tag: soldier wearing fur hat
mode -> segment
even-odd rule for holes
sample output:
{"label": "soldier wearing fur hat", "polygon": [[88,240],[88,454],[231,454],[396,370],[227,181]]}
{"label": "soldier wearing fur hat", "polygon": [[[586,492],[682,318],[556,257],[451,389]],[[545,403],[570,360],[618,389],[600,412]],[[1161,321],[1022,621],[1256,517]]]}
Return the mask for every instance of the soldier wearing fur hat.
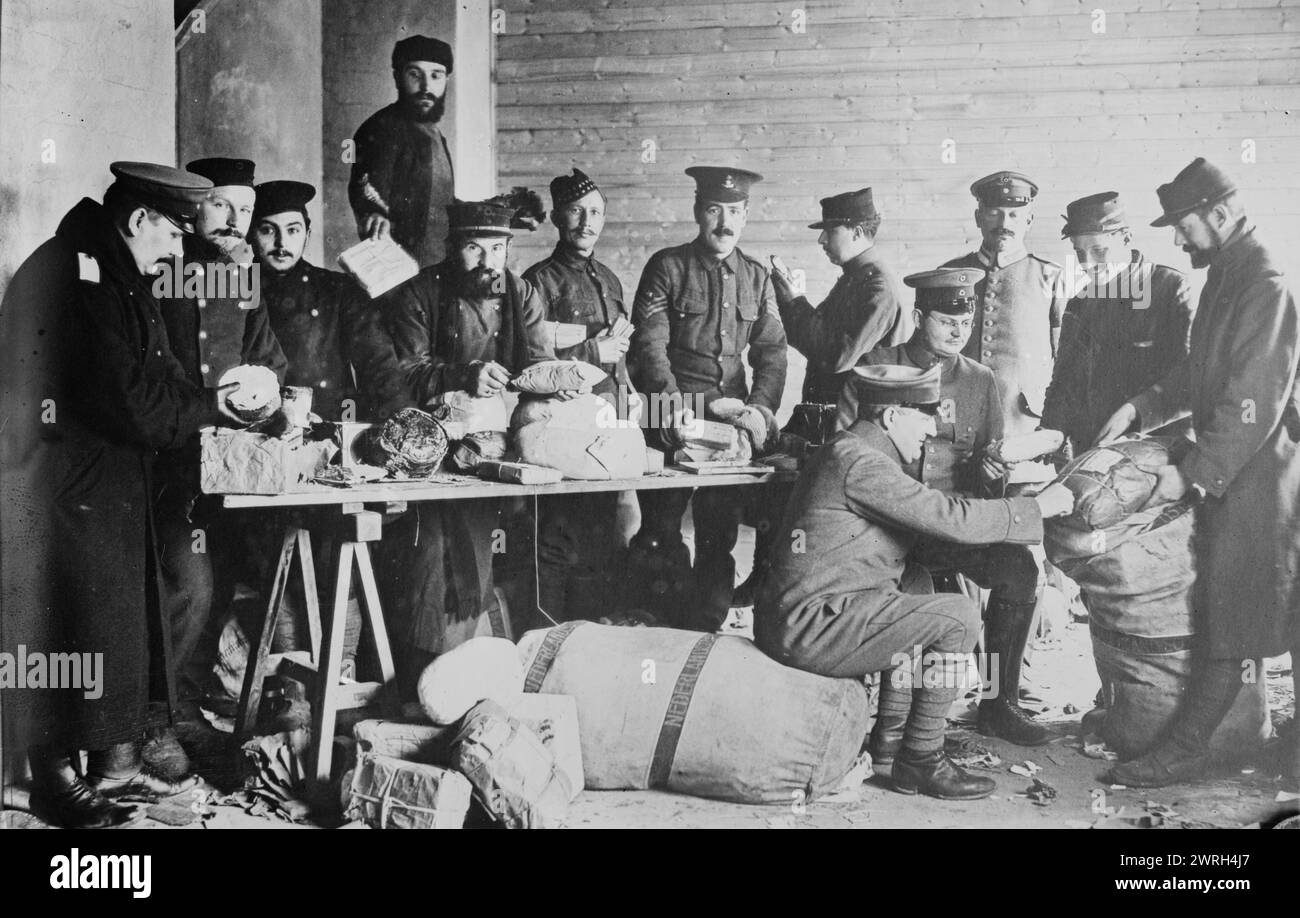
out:
{"label": "soldier wearing fur hat", "polygon": [[[915,332],[906,344],[875,349],[863,358],[863,365],[900,365],[924,369],[941,367],[940,402],[935,435],[927,438],[913,471],[922,483],[951,496],[969,498],[989,495],[991,484],[1002,481],[1007,469],[987,452],[987,447],[1004,435],[999,391],[991,370],[960,353],[971,335],[976,289],[985,272],[971,268],[943,268],[907,276],[904,283],[916,289]],[[983,546],[962,545],[945,538],[921,538],[911,558],[931,571],[960,572],[991,591],[985,621],[986,651],[997,664],[997,694],[981,701],[977,724],[981,731],[1021,745],[1038,745],[1049,741],[1053,735],[1020,707],[1018,697],[1023,659],[1033,620],[1040,571],[1028,546],[1003,543]],[[851,425],[858,415],[858,388],[849,382],[841,395],[839,418],[842,428]]]}
{"label": "soldier wearing fur hat", "polygon": [[[1117,193],[1110,190],[1079,199],[1068,204],[1061,236],[1070,240],[1083,273],[1083,282],[1066,306],[1057,358],[1043,411],[1043,427],[1063,431],[1076,452],[1090,448],[1102,425],[1123,402],[1154,384],[1186,356],[1193,308],[1188,281],[1183,272],[1147,261],[1140,251],[1130,248],[1131,225]],[[1186,422],[1175,422],[1157,433],[1177,434],[1187,430]]]}
{"label": "soldier wearing fur hat", "polygon": [[993,370],[1001,391],[1004,425],[1007,436],[1028,433],[1038,428],[1056,352],[1063,310],[1067,297],[1060,266],[1027,252],[1024,240],[1033,222],[1033,202],[1039,186],[1021,174],[1002,170],[974,181],[970,189],[978,203],[974,216],[983,240],[978,250],[946,263],[944,267],[976,268],[987,272],[978,287],[974,331],[963,353]]}
{"label": "soldier wearing fur hat", "polygon": [[[762,177],[743,169],[695,165],[685,171],[697,181],[694,215],[699,232],[692,242],[655,252],[643,270],[633,307],[634,330],[628,361],[634,385],[650,401],[648,414],[660,442],[671,450],[694,403],[706,406],[724,396],[744,400],[745,408],[736,422],[760,451],[778,434],[775,417],[786,379],[787,342],[767,269],[737,248],[748,216],[749,188]],[[643,524],[632,543],[634,556],[645,556],[647,570],[666,561],[673,573],[652,578],[674,613],[687,605],[685,625],[713,631],[724,621],[734,590],[735,563],[732,554],[744,501],[723,489],[708,488],[697,491],[694,516],[696,528],[695,591],[685,587],[686,550],[681,537],[681,520],[692,493],[683,489],[638,492]],[[750,387],[743,362],[746,356],[754,372]]]}
{"label": "soldier wearing fur hat", "polygon": [[[922,793],[944,799],[977,799],[994,791],[994,781],[966,773],[947,759],[942,750],[947,713],[957,693],[957,677],[978,637],[979,613],[975,602],[957,594],[915,595],[902,592],[905,561],[920,538],[942,538],[968,546],[1004,542],[1024,545],[1042,540],[1042,518],[1069,513],[1073,496],[1058,484],[1034,498],[979,500],[948,496],[917,480],[916,472],[941,404],[941,368],[937,363],[925,369],[890,364],[857,367],[859,418],[815,453],[797,482],[772,553],[772,570],[755,607],[754,642],[777,661],[828,676],[857,678],[882,672],[880,708],[870,742],[874,761],[889,763],[894,787],[904,794]],[[939,671],[911,679],[914,647]]]}
{"label": "soldier wearing fur hat", "polygon": [[[381,297],[382,329],[375,347],[392,347],[392,359],[360,370],[362,392],[377,393],[382,399],[378,415],[384,417],[405,406],[428,410],[445,394],[460,390],[477,397],[500,396],[510,378],[532,363],[556,358],[544,327],[545,305],[537,291],[505,266],[516,210],[496,201],[458,202],[448,207],[450,256]],[[420,503],[387,531],[378,554],[380,584],[399,656],[399,679],[409,688],[432,657],[474,637],[483,618],[493,619],[493,630],[503,632],[492,574],[492,533],[499,513],[494,501]]]}
{"label": "soldier wearing fur hat", "polygon": [[[1153,752],[1112,769],[1112,779],[1130,786],[1162,786],[1197,778],[1212,764],[1207,742],[1241,693],[1243,674],[1262,670],[1262,657],[1300,653],[1300,413],[1300,313],[1294,280],[1252,224],[1232,178],[1200,157],[1156,190],[1163,212],[1152,226],[1173,226],[1175,240],[1189,255],[1193,268],[1209,268],[1191,330],[1189,353],[1158,383],[1125,402],[1103,426],[1098,438],[1102,443],[1135,429],[1149,431],[1190,413],[1195,442],[1178,463],[1161,470],[1152,503],[1189,498],[1197,501],[1196,578],[1192,595],[1196,637],[1191,678],[1174,724]],[[1286,767],[1292,780],[1300,778],[1300,732],[1293,735]]]}
{"label": "soldier wearing fur hat", "polygon": [[447,141],[437,126],[444,113],[449,80],[453,67],[453,50],[445,41],[417,34],[396,42],[390,61],[399,99],[369,117],[354,135],[355,153],[349,185],[349,199],[361,239],[390,237],[407,250],[423,268],[443,260],[448,230],[447,208],[455,199],[454,172]]}
{"label": "soldier wearing fur hat", "polygon": [[[58,712],[41,723],[29,749],[37,813],[67,827],[101,827],[129,821],[136,811],[121,800],[154,800],[189,790],[196,782],[175,773],[165,776],[143,762],[142,746],[147,730],[167,724],[175,698],[170,637],[154,577],[158,535],[152,523],[156,451],[178,448],[205,425],[236,421],[223,402],[233,387],[220,390],[192,381],[171,350],[154,284],[159,274],[180,256],[183,235],[193,231],[199,205],[213,187],[207,178],[163,165],[117,161],[103,204],[83,199],[61,221],[50,249],[65,276],[50,278],[68,298],[46,303],[47,289],[31,289],[20,276],[6,295],[5,341],[24,312],[39,314],[43,355],[27,350],[4,364],[6,415],[11,391],[33,385],[54,413],[42,417],[38,403],[14,418],[7,437],[18,436],[28,412],[42,430],[30,451],[39,458],[39,484],[29,489],[17,515],[27,521],[21,542],[5,542],[6,640],[22,634],[23,617],[13,618],[12,590],[26,584],[22,602],[56,621],[52,650],[102,654],[102,675],[94,694],[68,688],[50,692]],[[6,458],[5,495],[33,480]],[[13,570],[14,557],[21,557],[26,573]],[[84,772],[78,750],[90,751]],[[35,370],[40,379],[20,378]]]}

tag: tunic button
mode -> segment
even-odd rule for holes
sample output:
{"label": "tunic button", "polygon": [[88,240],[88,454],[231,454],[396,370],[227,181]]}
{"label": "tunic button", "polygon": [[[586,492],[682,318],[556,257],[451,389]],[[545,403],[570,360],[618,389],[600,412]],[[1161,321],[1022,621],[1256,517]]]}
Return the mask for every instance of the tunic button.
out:
{"label": "tunic button", "polygon": [[210,371],[210,366],[205,363],[200,366],[201,373],[207,375]]}
{"label": "tunic button", "polygon": [[1019,515],[1015,515],[1013,518],[1014,522],[1019,523],[1022,521],[1022,517]]}
{"label": "tunic button", "polygon": [[206,308],[206,299],[200,298],[197,302],[198,308]]}
{"label": "tunic button", "polygon": [[991,356],[991,351],[989,350],[984,350],[982,355],[986,358],[990,358]]}
{"label": "tunic button", "polygon": [[205,341],[208,337],[208,333],[204,330],[200,330],[198,334],[199,341]]}
{"label": "tunic button", "polygon": [[989,335],[985,335],[982,339],[986,342],[991,342],[993,336]]}
{"label": "tunic button", "polygon": [[730,308],[731,303],[725,302],[722,304],[724,308]]}
{"label": "tunic button", "polygon": [[320,380],[318,386],[323,389],[327,388],[328,384],[326,380]]}
{"label": "tunic button", "polygon": [[312,309],[310,313],[312,317],[318,317],[319,315],[319,310],[317,309]]}
{"label": "tunic button", "polygon": [[156,350],[156,354],[157,356],[161,356],[161,350]]}
{"label": "tunic button", "polygon": [[986,327],[992,327],[993,323],[994,322],[990,319],[986,319],[984,323]]}
{"label": "tunic button", "polygon": [[301,278],[302,282],[307,283],[310,279],[305,275]]}

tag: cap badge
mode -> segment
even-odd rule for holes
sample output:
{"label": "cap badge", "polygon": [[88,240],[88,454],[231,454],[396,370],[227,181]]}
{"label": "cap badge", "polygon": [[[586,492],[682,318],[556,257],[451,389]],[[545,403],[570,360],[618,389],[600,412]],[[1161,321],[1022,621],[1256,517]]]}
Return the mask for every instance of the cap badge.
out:
{"label": "cap badge", "polygon": [[722,181],[721,187],[730,190],[735,189],[736,185],[733,177],[731,174],[727,174]]}

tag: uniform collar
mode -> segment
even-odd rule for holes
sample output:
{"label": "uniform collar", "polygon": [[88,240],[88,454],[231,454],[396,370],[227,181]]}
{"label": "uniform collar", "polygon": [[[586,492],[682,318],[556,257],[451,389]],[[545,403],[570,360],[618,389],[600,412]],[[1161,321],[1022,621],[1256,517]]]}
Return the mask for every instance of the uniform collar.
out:
{"label": "uniform collar", "polygon": [[715,257],[711,251],[706,248],[697,236],[691,243],[692,248],[697,257],[706,265],[709,270],[716,271],[725,265],[732,273],[739,273],[741,256],[738,244],[727,257],[720,260]]}
{"label": "uniform collar", "polygon": [[893,441],[883,429],[874,421],[859,417],[848,429],[850,433],[859,437],[866,441],[868,445],[882,453],[902,468],[903,464],[902,458]]}
{"label": "uniform collar", "polygon": [[1246,258],[1258,244],[1255,235],[1256,226],[1250,225],[1244,218],[1223,247],[1218,250],[1211,258],[1211,266],[1222,269],[1226,269],[1238,264]]}
{"label": "uniform collar", "polygon": [[561,243],[556,246],[551,259],[564,266],[583,271],[589,266],[594,266],[596,262],[594,251],[590,257],[584,257],[571,247]]}
{"label": "uniform collar", "polygon": [[153,278],[141,274],[125,240],[109,218],[107,210],[100,203],[84,197],[64,217],[56,231],[56,236],[66,241],[79,252],[92,256],[108,273],[126,280],[152,283]]}
{"label": "uniform collar", "polygon": [[929,349],[921,339],[921,333],[919,329],[903,346],[904,352],[908,358],[920,369],[927,369],[936,364],[941,364],[943,372],[947,372],[956,362],[956,355],[949,357],[941,357]]}
{"label": "uniform collar", "polygon": [[982,247],[977,251],[976,256],[981,265],[987,269],[996,270],[1005,268],[1022,260],[1028,256],[1027,248],[1022,245],[1019,249],[1007,254],[1003,254],[1000,258],[994,254],[988,252]]}
{"label": "uniform collar", "polygon": [[844,274],[853,274],[862,273],[877,266],[879,262],[879,256],[875,245],[856,255],[841,267]]}

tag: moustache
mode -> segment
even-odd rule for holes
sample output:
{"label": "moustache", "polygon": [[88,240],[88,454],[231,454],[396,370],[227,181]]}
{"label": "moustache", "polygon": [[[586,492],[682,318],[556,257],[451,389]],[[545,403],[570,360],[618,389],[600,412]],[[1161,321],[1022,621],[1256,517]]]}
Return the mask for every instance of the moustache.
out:
{"label": "moustache", "polygon": [[270,257],[277,258],[284,258],[291,257],[292,253],[286,250],[273,250],[269,252]]}
{"label": "moustache", "polygon": [[735,232],[728,228],[720,228],[713,231],[713,235],[720,237],[724,237],[735,236]]}

